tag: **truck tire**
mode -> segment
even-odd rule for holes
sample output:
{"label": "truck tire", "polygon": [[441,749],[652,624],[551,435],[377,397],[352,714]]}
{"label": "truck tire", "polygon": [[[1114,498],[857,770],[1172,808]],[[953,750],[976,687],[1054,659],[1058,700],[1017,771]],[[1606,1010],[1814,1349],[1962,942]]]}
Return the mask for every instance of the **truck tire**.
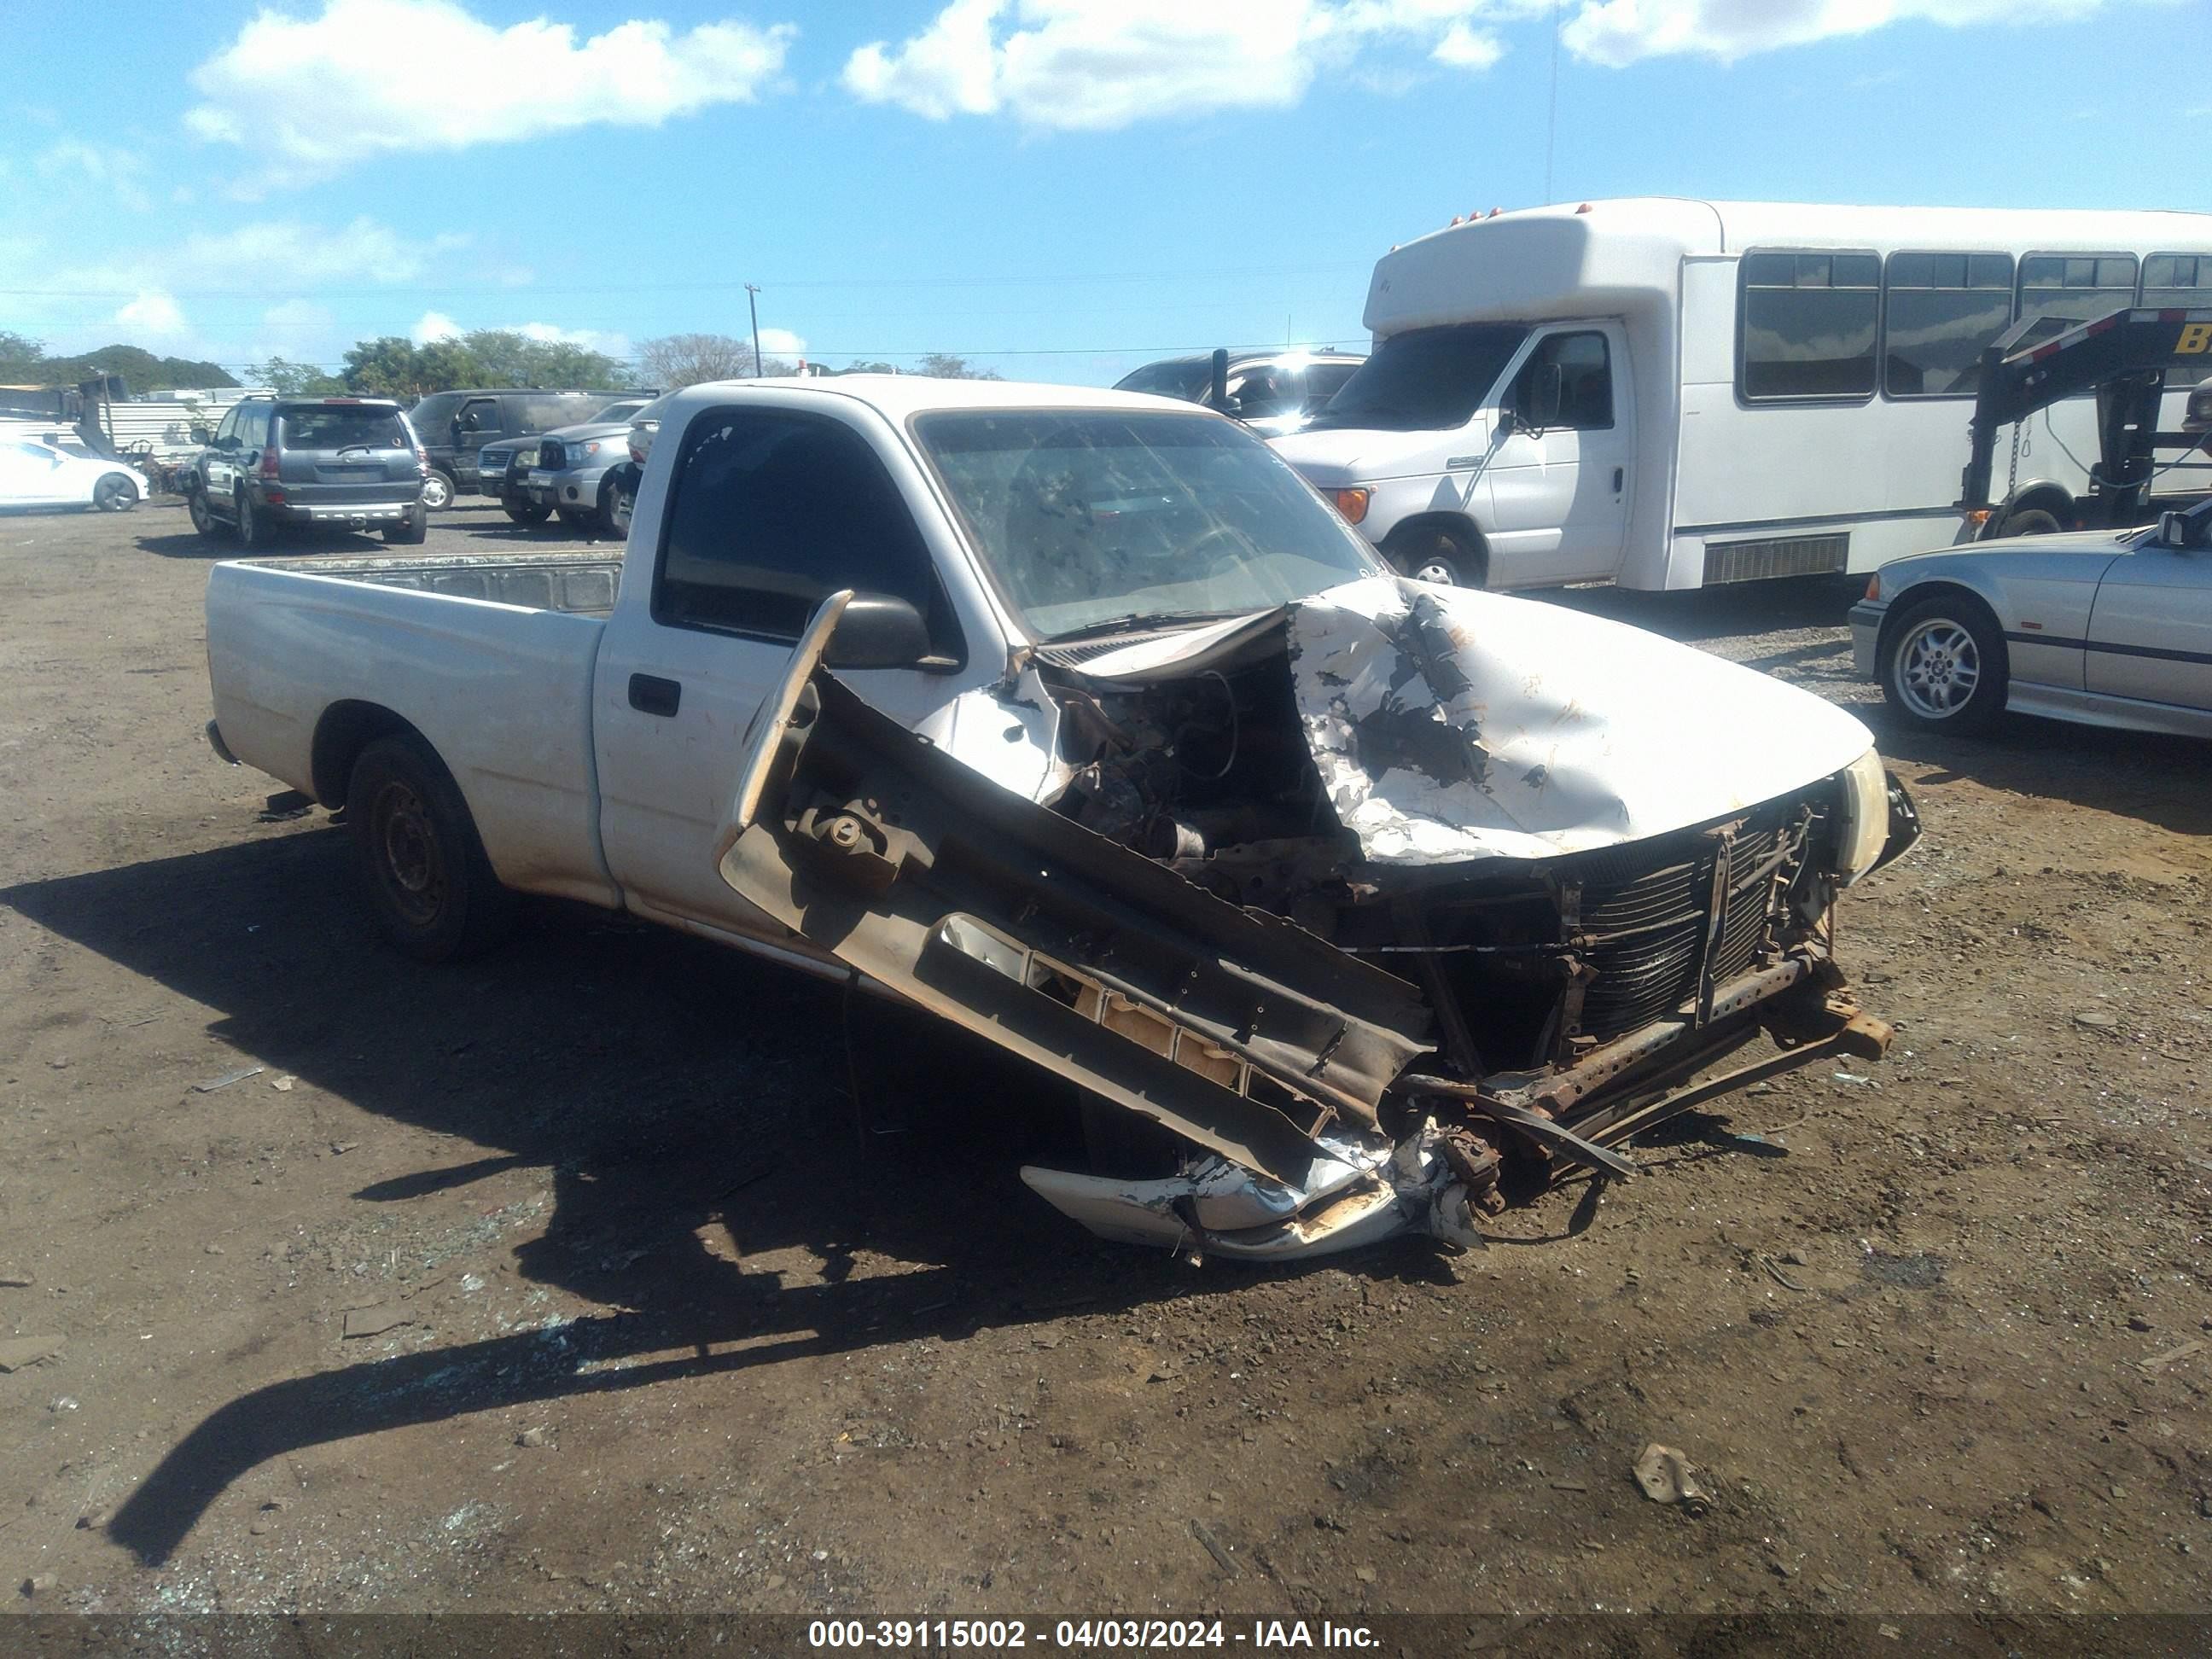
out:
{"label": "truck tire", "polygon": [[2063,527],[2057,517],[2044,508],[2027,508],[2009,513],[2003,520],[2000,533],[2005,538],[2057,533]]}
{"label": "truck tire", "polygon": [[386,528],[382,534],[388,545],[422,545],[427,540],[427,510],[419,503],[404,515],[399,522]]}
{"label": "truck tire", "polygon": [[218,540],[223,527],[210,511],[204,490],[195,486],[187,495],[188,514],[195,531],[204,539],[210,541]]}
{"label": "truck tire", "polygon": [[442,470],[433,468],[425,478],[421,495],[422,504],[429,510],[441,510],[450,506],[457,492],[457,487],[453,478]]}
{"label": "truck tire", "polygon": [[242,547],[251,550],[265,539],[265,529],[255,511],[246,487],[241,484],[235,490],[234,500],[234,522],[236,537]]}
{"label": "truck tire", "polygon": [[610,477],[600,487],[595,520],[596,527],[611,537],[625,538],[628,531],[628,514],[619,510],[620,486]]}
{"label": "truck tire", "polygon": [[1388,560],[1408,577],[1443,586],[1484,587],[1486,575],[1481,558],[1463,540],[1447,531],[1435,526],[1419,526],[1392,534],[1383,550]]}
{"label": "truck tire", "polygon": [[352,769],[345,807],[366,895],[380,932],[400,951],[426,963],[455,961],[481,953],[498,943],[513,923],[515,896],[497,883],[464,799],[445,765],[421,737],[409,732],[378,738],[365,747]]}
{"label": "truck tire", "polygon": [[1984,604],[1962,593],[1933,595],[1909,606],[1886,628],[1880,663],[1881,685],[1887,705],[1906,721],[1922,730],[1967,734],[1985,732],[2002,714],[2006,702],[2008,662],[2002,632]]}
{"label": "truck tire", "polygon": [[533,527],[543,524],[551,515],[551,508],[543,504],[532,501],[520,503],[507,505],[504,509],[507,516],[516,524]]}

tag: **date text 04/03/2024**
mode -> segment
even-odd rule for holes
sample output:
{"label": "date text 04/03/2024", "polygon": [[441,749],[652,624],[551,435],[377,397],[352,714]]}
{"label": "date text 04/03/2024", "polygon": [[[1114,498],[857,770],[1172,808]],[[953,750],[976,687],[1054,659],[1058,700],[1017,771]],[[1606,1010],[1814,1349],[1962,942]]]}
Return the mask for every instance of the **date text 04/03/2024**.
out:
{"label": "date text 04/03/2024", "polygon": [[1029,1647],[1107,1650],[1241,1647],[1258,1652],[1324,1649],[1363,1650],[1376,1645],[1376,1636],[1364,1626],[1297,1620],[1259,1620],[1242,1626],[1220,1619],[1063,1619],[1053,1621],[1015,1620],[812,1620],[807,1627],[808,1646],[816,1650],[939,1650],[964,1649],[996,1651]]}

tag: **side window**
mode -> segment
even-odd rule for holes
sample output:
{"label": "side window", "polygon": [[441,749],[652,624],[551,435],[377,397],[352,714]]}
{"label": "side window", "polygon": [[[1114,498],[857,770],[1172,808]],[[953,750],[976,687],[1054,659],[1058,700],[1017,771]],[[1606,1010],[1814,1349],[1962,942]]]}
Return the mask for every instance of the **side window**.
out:
{"label": "side window", "polygon": [[1533,410],[1536,381],[1547,368],[1557,368],[1560,377],[1559,412],[1553,424],[1558,429],[1584,430],[1608,429],[1613,425],[1613,398],[1607,340],[1602,333],[1594,331],[1555,334],[1540,340],[1516,378],[1512,403],[1517,412]]}
{"label": "side window", "polygon": [[492,398],[472,399],[465,405],[459,416],[461,430],[465,437],[482,439],[501,434],[503,430],[499,402]]}
{"label": "side window", "polygon": [[2039,320],[2045,326],[2021,338],[2021,347],[2028,346],[2135,303],[2137,264],[2133,255],[2030,254],[2020,261],[2018,315],[2021,320]]}
{"label": "side window", "polygon": [[1245,420],[1273,417],[1299,408],[1302,391],[1295,376],[1277,364],[1256,364],[1232,380],[1228,389],[1231,396],[1237,399],[1237,416]]}
{"label": "side window", "polygon": [[[2190,309],[2212,308],[2212,255],[2153,254],[2143,261],[2141,304],[2150,307]],[[2171,370],[2188,371],[2186,380],[2191,385],[2209,368],[2203,355],[2176,355],[2171,361]],[[2179,390],[2180,381],[2170,377],[2168,387]]]}
{"label": "side window", "polygon": [[1745,253],[1740,262],[1741,352],[1738,389],[1746,400],[1864,399],[1875,392],[1881,260],[1872,252],[1764,252]]}
{"label": "side window", "polygon": [[241,447],[249,451],[258,450],[267,443],[269,431],[270,406],[265,404],[246,405],[242,408],[240,426]]}
{"label": "side window", "polygon": [[234,405],[225,414],[214,435],[214,445],[220,447],[225,439],[236,437],[240,416],[240,405]]}
{"label": "side window", "polygon": [[709,411],[693,421],[678,462],[653,596],[653,615],[662,623],[795,640],[822,598],[843,587],[905,599],[922,612],[940,655],[960,655],[958,635],[918,529],[896,485],[862,437],[841,423],[819,416],[757,410]]}
{"label": "side window", "polygon": [[1885,273],[1883,389],[1893,398],[1970,395],[1978,388],[1980,353],[2011,324],[2014,272],[2011,256],[1996,253],[1898,252],[1888,257]]}

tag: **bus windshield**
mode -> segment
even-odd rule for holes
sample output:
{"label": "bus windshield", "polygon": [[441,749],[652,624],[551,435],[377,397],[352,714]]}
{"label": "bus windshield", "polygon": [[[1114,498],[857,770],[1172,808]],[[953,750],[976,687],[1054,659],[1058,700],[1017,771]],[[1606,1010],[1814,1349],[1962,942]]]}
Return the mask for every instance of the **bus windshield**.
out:
{"label": "bus windshield", "polygon": [[1460,324],[1408,331],[1386,338],[1320,411],[1309,420],[1305,430],[1356,428],[1406,431],[1447,429],[1465,424],[1485,401],[1530,330],[1522,324]]}

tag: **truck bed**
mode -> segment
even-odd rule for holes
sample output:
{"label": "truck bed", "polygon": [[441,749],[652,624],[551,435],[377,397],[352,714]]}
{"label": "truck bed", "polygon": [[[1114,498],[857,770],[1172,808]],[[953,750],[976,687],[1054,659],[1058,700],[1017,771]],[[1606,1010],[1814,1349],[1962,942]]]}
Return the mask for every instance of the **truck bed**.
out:
{"label": "truck bed", "polygon": [[594,553],[545,553],[398,557],[374,556],[334,559],[310,556],[237,562],[250,568],[292,572],[361,584],[479,600],[520,608],[603,617],[611,612],[623,566],[622,556]]}
{"label": "truck bed", "polygon": [[620,584],[618,553],[511,553],[465,557],[295,557],[222,562],[210,571],[207,605],[209,661],[218,732],[231,754],[334,807],[341,805],[362,734],[411,726],[442,758],[466,799],[495,871],[507,886],[617,906],[622,901],[602,860],[594,789],[592,701],[597,650]]}

